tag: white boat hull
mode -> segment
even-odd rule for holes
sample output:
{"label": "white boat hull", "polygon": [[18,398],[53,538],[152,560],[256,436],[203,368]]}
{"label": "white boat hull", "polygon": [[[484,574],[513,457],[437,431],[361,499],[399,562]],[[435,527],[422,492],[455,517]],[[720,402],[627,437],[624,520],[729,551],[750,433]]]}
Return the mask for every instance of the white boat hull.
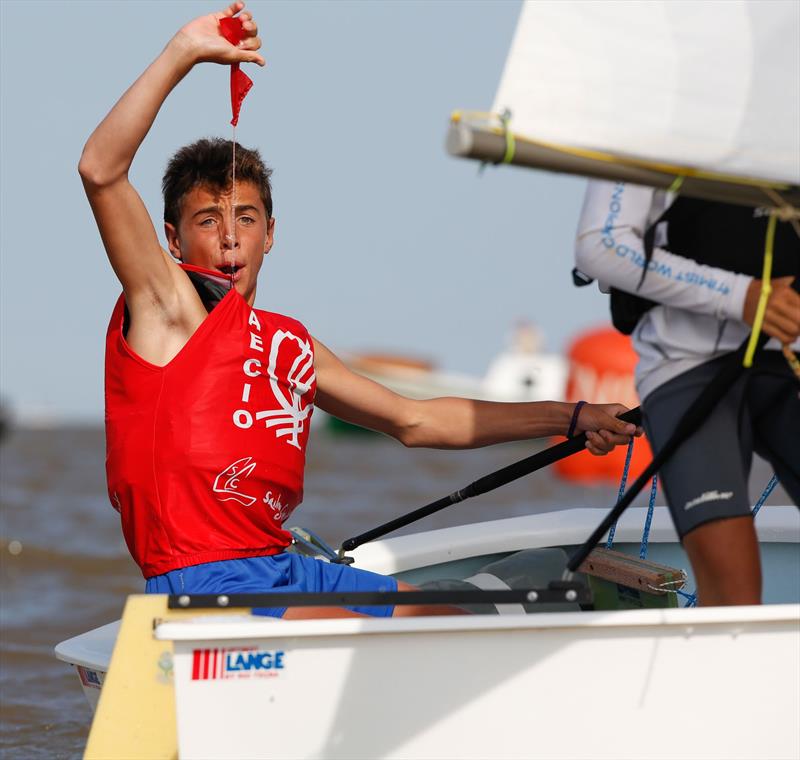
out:
{"label": "white boat hull", "polygon": [[[111,647],[119,624],[111,624],[58,645],[57,656],[95,675],[82,685],[90,698],[101,694],[86,758],[164,757],[178,749],[181,758],[470,758],[474,757],[611,758],[798,758],[800,752],[800,515],[794,507],[767,507],[757,517],[767,604],[759,607],[663,609],[413,618],[283,621],[230,611],[226,615],[167,610],[164,597],[130,597],[110,668]],[[375,542],[354,552],[358,566],[418,583],[437,578],[467,578],[484,562],[517,550],[579,544],[600,519],[600,510],[578,509],[489,522]],[[650,558],[679,567],[687,567],[665,508],[657,508],[650,535]],[[632,508],[618,524],[616,545],[635,555],[645,510]]]}
{"label": "white boat hull", "polygon": [[[174,641],[178,741],[181,758],[456,758],[797,758],[800,753],[800,643],[797,604],[772,607],[520,615],[463,620],[451,618],[317,621],[285,624],[266,622],[167,623],[158,628],[155,636]],[[193,668],[196,651],[204,649],[237,651],[244,647],[282,655],[279,669],[225,671],[224,663],[209,679]]]}

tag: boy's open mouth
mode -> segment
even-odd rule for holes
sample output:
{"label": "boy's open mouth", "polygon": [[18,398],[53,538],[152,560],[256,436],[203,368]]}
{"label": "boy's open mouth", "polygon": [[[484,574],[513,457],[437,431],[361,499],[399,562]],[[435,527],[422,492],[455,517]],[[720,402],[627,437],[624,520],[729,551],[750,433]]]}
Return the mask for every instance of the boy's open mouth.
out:
{"label": "boy's open mouth", "polygon": [[240,280],[244,266],[233,264],[225,264],[217,267],[218,271],[224,276],[229,279],[229,282],[234,283],[238,282]]}

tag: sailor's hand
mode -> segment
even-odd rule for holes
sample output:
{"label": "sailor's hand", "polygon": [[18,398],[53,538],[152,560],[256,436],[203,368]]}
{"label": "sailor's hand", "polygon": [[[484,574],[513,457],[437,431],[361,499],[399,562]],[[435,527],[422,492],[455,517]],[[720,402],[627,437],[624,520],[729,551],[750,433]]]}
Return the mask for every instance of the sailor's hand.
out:
{"label": "sailor's hand", "polygon": [[[790,276],[771,279],[771,291],[767,304],[761,329],[768,335],[777,339],[784,345],[791,344],[800,334],[800,295],[791,286],[794,278]],[[748,325],[753,325],[761,292],[762,281],[758,279],[753,279],[749,286],[745,299],[743,311],[743,319]]]}
{"label": "sailor's hand", "polygon": [[641,436],[643,432],[641,428],[619,419],[618,416],[630,410],[623,405],[619,404],[586,404],[580,409],[575,429],[576,433],[586,432],[586,447],[593,455],[602,456],[613,450],[616,445],[627,445],[633,436]]}
{"label": "sailor's hand", "polygon": [[[256,51],[260,48],[261,42],[258,36],[258,28],[250,13],[244,10],[244,2],[234,2],[224,10],[199,17],[188,23],[176,34],[171,43],[178,46],[190,54],[194,63],[207,62],[226,64],[249,62],[264,66],[266,61]],[[219,22],[221,18],[237,16],[243,23],[243,39],[237,46],[230,43],[221,35]]]}

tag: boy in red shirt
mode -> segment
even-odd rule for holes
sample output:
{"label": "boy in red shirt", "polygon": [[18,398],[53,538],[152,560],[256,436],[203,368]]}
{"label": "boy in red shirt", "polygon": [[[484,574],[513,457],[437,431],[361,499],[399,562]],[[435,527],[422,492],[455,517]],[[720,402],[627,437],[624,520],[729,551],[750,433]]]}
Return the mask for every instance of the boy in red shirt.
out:
{"label": "boy in red shirt", "polygon": [[[284,590],[325,591],[397,589],[393,579],[284,552],[292,539],[281,524],[302,499],[303,473],[310,418],[314,404],[342,419],[389,434],[407,446],[470,448],[499,442],[586,431],[588,449],[599,455],[628,440],[636,428],[614,417],[626,407],[543,402],[504,404],[445,397],[423,401],[407,399],[351,371],[294,319],[254,308],[258,273],[275,234],[268,172],[257,153],[237,146],[234,182],[230,161],[232,144],[221,140],[204,140],[180,150],[171,161],[164,180],[165,232],[170,253],[161,249],[152,221],[127,175],[136,152],[172,88],[199,62],[264,64],[255,22],[239,2],[221,12],[199,17],[182,28],[94,131],[83,150],[79,170],[111,264],[124,289],[109,326],[106,365],[106,405],[109,496],[121,516],[126,542],[148,582],[147,591],[202,593]],[[220,19],[239,18],[244,39],[237,47],[220,35]],[[286,616],[353,614],[348,611],[291,610]],[[396,614],[421,614],[416,607],[399,607]]]}

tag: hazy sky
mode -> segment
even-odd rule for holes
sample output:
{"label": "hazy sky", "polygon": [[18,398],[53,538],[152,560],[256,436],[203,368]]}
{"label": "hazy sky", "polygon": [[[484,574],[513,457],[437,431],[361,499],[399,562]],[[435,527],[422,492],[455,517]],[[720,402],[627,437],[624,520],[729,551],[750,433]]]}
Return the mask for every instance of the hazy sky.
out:
{"label": "hazy sky", "polygon": [[[520,8],[518,0],[307,2],[249,2],[260,27],[268,68],[247,67],[255,84],[244,104],[237,136],[243,144],[258,147],[273,170],[277,241],[262,271],[257,306],[297,317],[335,351],[380,350],[422,355],[447,369],[481,374],[520,318],[537,322],[544,330],[548,350],[562,350],[580,329],[606,320],[607,303],[593,287],[578,290],[571,285],[572,241],[585,183],[578,179],[506,167],[490,167],[479,176],[477,163],[450,157],[443,148],[449,116],[455,108],[483,110],[490,108]],[[103,346],[107,321],[119,289],[105,257],[76,169],[82,146],[96,124],[181,25],[193,17],[222,7],[210,2],[17,2],[2,0],[2,174],[0,232],[0,393],[20,415],[53,414],[60,418],[101,419]],[[131,176],[156,221],[161,219],[160,176],[173,150],[204,135],[229,136],[228,68],[205,64],[196,68],[170,97],[138,155]]]}

